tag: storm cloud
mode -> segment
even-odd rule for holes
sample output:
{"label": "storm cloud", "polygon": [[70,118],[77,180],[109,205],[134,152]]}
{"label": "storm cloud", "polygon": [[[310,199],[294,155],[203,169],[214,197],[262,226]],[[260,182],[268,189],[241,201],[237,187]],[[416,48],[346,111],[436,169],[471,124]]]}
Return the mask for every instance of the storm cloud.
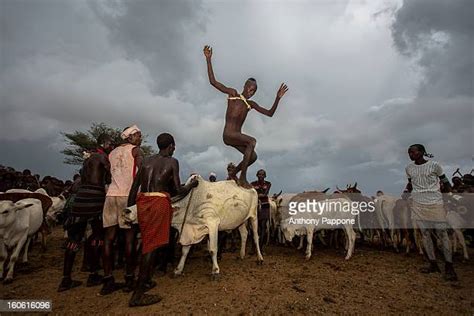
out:
{"label": "storm cloud", "polygon": [[357,181],[367,195],[379,189],[398,194],[405,185],[404,168],[408,162],[407,147],[413,143],[424,143],[445,168],[447,175],[459,167],[464,171],[472,169],[473,145],[473,41],[472,2],[467,0],[445,1],[287,1],[51,1],[4,0],[0,2],[1,35],[0,104],[2,115],[0,119],[0,163],[65,178],[71,176],[76,167],[61,164],[60,150],[65,146],[60,132],[88,128],[92,122],[104,122],[117,128],[136,123],[150,136],[148,142],[153,145],[157,134],[166,131],[175,135],[177,146],[176,156],[180,161],[183,179],[192,171],[206,175],[211,171],[217,172],[219,180],[225,178],[225,166],[230,161],[239,162],[241,154],[222,143],[226,97],[209,85],[202,49],[206,43],[214,47],[213,64],[217,79],[239,90],[249,76],[257,78],[258,90],[254,98],[262,106],[271,107],[280,82],[286,82],[290,88],[272,119],[251,111],[242,130],[256,137],[259,160],[249,170],[251,180],[258,168],[265,168],[275,191],[283,190],[289,192],[339,186]]}

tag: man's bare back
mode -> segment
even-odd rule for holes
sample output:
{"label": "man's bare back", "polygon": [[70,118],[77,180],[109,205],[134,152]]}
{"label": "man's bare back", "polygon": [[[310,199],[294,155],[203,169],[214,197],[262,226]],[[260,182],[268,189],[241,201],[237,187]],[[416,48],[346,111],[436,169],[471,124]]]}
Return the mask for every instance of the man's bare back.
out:
{"label": "man's bare back", "polygon": [[197,185],[196,181],[191,182],[188,186],[182,188],[179,176],[179,165],[178,160],[172,157],[175,149],[174,139],[168,134],[172,142],[165,148],[161,148],[158,154],[145,158],[142,163],[138,171],[131,188],[128,201],[128,206],[134,205],[137,197],[138,191],[140,188],[140,192],[165,192],[172,193],[176,192],[180,195],[185,195],[193,187]]}
{"label": "man's bare back", "polygon": [[245,83],[242,93],[240,95],[236,89],[227,87],[215,79],[211,61],[212,53],[212,48],[209,46],[204,46],[204,53],[207,63],[207,67],[210,84],[220,91],[228,95],[228,102],[223,138],[224,143],[237,149],[243,154],[243,160],[236,166],[235,173],[241,172],[238,183],[245,188],[253,188],[248,182],[246,176],[248,167],[256,161],[257,155],[254,150],[257,141],[252,137],[241,132],[242,127],[249,111],[253,109],[267,116],[272,117],[277,109],[279,101],[288,90],[287,86],[282,83],[278,91],[273,106],[269,109],[262,108],[255,102],[249,99],[254,95],[257,89],[257,84],[255,79],[249,78]]}
{"label": "man's bare back", "polygon": [[81,177],[81,183],[84,184],[94,185],[104,187],[106,183],[110,183],[110,164],[105,153],[93,153],[89,158],[84,161]]}
{"label": "man's bare back", "polygon": [[140,174],[140,192],[169,192],[174,190],[178,184],[175,183],[176,179],[174,179],[175,170],[178,164],[176,158],[161,156],[157,154],[147,158],[144,160],[139,172]]}

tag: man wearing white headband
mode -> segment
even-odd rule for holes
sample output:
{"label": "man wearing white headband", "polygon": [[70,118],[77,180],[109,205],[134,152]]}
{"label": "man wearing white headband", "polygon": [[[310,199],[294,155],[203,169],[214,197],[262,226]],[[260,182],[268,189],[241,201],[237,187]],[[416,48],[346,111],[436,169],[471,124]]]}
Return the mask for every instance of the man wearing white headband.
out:
{"label": "man wearing white headband", "polygon": [[121,133],[121,137],[124,141],[125,140],[132,135],[136,133],[141,133],[140,129],[136,126],[138,125],[132,125],[132,126],[125,128],[123,132]]}
{"label": "man wearing white headband", "polygon": [[112,180],[107,193],[103,211],[103,224],[105,232],[103,262],[104,270],[104,283],[100,295],[108,295],[118,289],[112,276],[113,256],[112,248],[119,229],[125,229],[125,246],[126,268],[125,279],[126,283],[124,291],[132,291],[134,282],[134,261],[133,246],[135,242],[135,230],[130,226],[124,223],[121,217],[121,213],[127,206],[128,195],[138,168],[141,164],[142,160],[142,154],[140,147],[142,140],[141,130],[135,125],[133,125],[124,129],[121,136],[125,143],[117,147],[110,153],[109,157]]}

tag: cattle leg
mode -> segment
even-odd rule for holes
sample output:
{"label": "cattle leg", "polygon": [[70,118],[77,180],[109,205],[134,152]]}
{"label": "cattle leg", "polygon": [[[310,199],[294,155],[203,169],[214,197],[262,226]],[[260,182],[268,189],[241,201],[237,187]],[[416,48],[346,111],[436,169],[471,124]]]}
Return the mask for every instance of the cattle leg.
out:
{"label": "cattle leg", "polygon": [[241,239],[241,240],[240,259],[244,259],[245,255],[246,247],[246,243],[248,235],[248,231],[246,225],[246,223],[243,223],[242,225],[238,227],[240,233]]}
{"label": "cattle leg", "polygon": [[304,242],[304,237],[305,236],[301,235],[299,237],[299,247],[298,245],[297,250],[301,250],[303,248]]}
{"label": "cattle leg", "polygon": [[[312,251],[313,233],[313,229],[311,228],[306,228],[307,232],[307,246],[305,255],[305,259],[308,260],[311,258]],[[300,239],[303,240],[303,238]]]}
{"label": "cattle leg", "polygon": [[320,231],[322,232],[319,234],[318,233],[318,238],[323,246],[326,247],[328,246],[324,238],[325,236],[324,231]]}
{"label": "cattle leg", "polygon": [[24,263],[28,262],[28,258],[27,256],[29,248],[29,245],[31,241],[31,237],[27,238],[26,244],[25,244],[23,257],[22,262]]}
{"label": "cattle leg", "polygon": [[267,245],[268,246],[270,242],[270,227],[271,225],[269,221],[267,221],[265,227],[266,234],[266,238],[265,245]]}
{"label": "cattle leg", "polygon": [[351,225],[346,225],[344,226],[348,242],[349,245],[348,246],[347,254],[345,258],[345,260],[346,260],[350,259],[353,253],[355,244],[356,235]]}
{"label": "cattle leg", "polygon": [[1,237],[0,240],[0,280],[3,280],[4,266],[7,255],[6,247],[4,243],[3,236],[0,236]]}
{"label": "cattle leg", "polygon": [[189,252],[191,248],[191,245],[186,245],[188,246],[182,246],[182,255],[178,264],[174,272],[174,275],[177,276],[182,275],[186,259]]}
{"label": "cattle leg", "polygon": [[463,254],[464,260],[469,260],[469,258],[467,248],[463,234],[461,230],[459,229],[454,229],[455,240],[456,239],[458,239],[463,249]]}
{"label": "cattle leg", "polygon": [[261,253],[259,245],[258,226],[257,218],[256,217],[252,217],[251,220],[252,229],[254,241],[257,252],[257,259],[259,264],[263,263],[263,257]]}
{"label": "cattle leg", "polygon": [[284,239],[282,234],[281,227],[279,224],[277,227],[277,239],[279,244],[284,244]]}
{"label": "cattle leg", "polygon": [[218,240],[218,222],[214,221],[211,220],[208,225],[209,231],[209,245],[208,249],[210,253],[212,260],[212,264],[211,279],[214,280],[218,279],[219,275],[220,275],[220,271],[217,260]]}
{"label": "cattle leg", "polygon": [[27,241],[28,233],[29,232],[25,231],[24,234],[19,241],[15,249],[10,258],[7,275],[4,281],[5,284],[10,283],[13,281],[13,277],[14,267],[19,255],[21,250]]}
{"label": "cattle leg", "polygon": [[399,252],[398,246],[401,240],[400,234],[398,229],[391,229],[391,236],[393,244],[394,250],[395,248],[396,253],[400,253]]}

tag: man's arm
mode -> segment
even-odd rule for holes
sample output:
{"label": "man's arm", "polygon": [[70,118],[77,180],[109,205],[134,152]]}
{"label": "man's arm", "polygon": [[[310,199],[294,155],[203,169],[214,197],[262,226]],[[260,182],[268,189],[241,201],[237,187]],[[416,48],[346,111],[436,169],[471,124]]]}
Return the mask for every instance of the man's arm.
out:
{"label": "man's arm", "polygon": [[179,176],[179,164],[177,160],[173,159],[172,167],[173,171],[173,183],[177,191],[177,195],[180,196],[185,196],[192,188],[197,186],[198,182],[199,181],[195,180],[191,181],[188,185],[181,186],[181,184]]}
{"label": "man's arm", "polygon": [[408,180],[408,182],[405,189],[407,192],[411,193],[413,189],[410,177]]}
{"label": "man's arm", "polygon": [[[139,168],[141,166],[143,159],[143,154],[139,146],[137,146],[132,149],[132,155],[134,159],[135,167],[136,165],[138,169]],[[133,169],[134,176],[136,175],[135,172],[137,169],[135,169],[134,171]]]}
{"label": "man's arm", "polygon": [[268,182],[268,186],[266,192],[265,190],[265,195],[268,196],[271,188],[271,184],[272,183]]}
{"label": "man's arm", "polygon": [[452,187],[447,177],[443,174],[440,176],[439,177],[440,180],[443,184],[443,192],[441,193],[448,193],[452,192]]}
{"label": "man's arm", "polygon": [[435,166],[434,167],[434,171],[439,178],[443,185],[443,191],[445,191],[441,193],[448,193],[452,191],[452,188],[450,183],[448,179],[445,175],[443,170],[441,166],[438,162],[434,162]]}
{"label": "man's arm", "polygon": [[127,207],[128,207],[132,206],[136,204],[136,200],[141,181],[142,168],[140,167],[133,181],[129,194],[128,198]]}
{"label": "man's arm", "polygon": [[286,84],[282,83],[278,91],[273,105],[270,109],[266,109],[260,106],[255,102],[253,101],[249,101],[251,107],[260,113],[261,113],[267,116],[272,117],[274,114],[278,106],[280,100],[288,90],[288,88]]}
{"label": "man's arm", "polygon": [[102,155],[100,155],[100,160],[104,167],[105,171],[105,182],[106,184],[110,184],[111,183],[111,179],[110,162],[107,157],[108,156]]}
{"label": "man's arm", "polygon": [[210,84],[220,91],[224,93],[234,97],[239,95],[235,89],[227,87],[221,83],[216,80],[214,74],[211,60],[212,54],[212,48],[209,46],[205,46],[203,51],[206,58],[208,75]]}

